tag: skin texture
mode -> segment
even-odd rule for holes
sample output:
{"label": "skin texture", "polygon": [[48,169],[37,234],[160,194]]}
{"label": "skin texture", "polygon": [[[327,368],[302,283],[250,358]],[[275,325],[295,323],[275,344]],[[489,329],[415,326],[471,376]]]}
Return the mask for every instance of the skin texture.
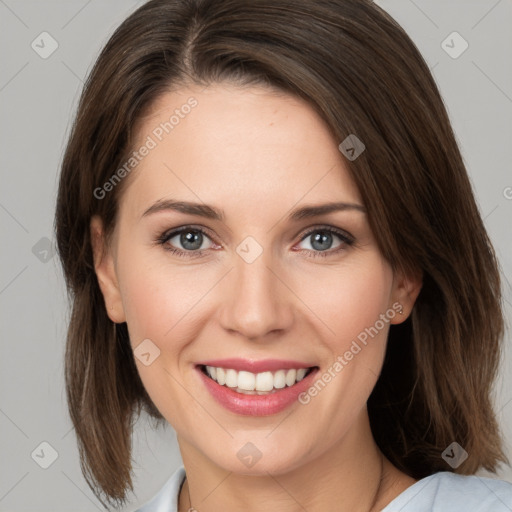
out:
{"label": "skin texture", "polygon": [[[403,306],[403,315],[395,315],[390,324],[404,321],[410,313],[421,286],[420,278],[395,274],[380,253],[364,212],[350,209],[292,222],[286,216],[297,207],[341,201],[363,205],[336,142],[319,116],[302,100],[262,88],[215,84],[203,90],[197,86],[164,93],[138,125],[135,147],[140,147],[155,128],[193,95],[199,104],[144,157],[129,177],[120,200],[119,216],[110,245],[105,244],[101,221],[95,217],[91,220],[96,270],[110,318],[115,322],[127,322],[133,349],[148,338],[160,349],[160,355],[149,367],[136,360],[142,381],[155,404],[176,432],[188,477],[178,500],[180,511],[192,506],[201,511],[321,510],[355,511],[379,510],[414,482],[384,459],[371,435],[366,404],[383,364],[389,322],[307,406],[296,403],[279,414],[261,417],[240,416],[225,409],[211,399],[194,366],[200,360],[229,357],[295,359],[325,370],[350,348],[352,341],[398,301]],[[203,257],[181,257],[166,250],[156,239],[170,229],[187,226],[204,227]],[[169,210],[143,215],[156,201],[170,199],[210,204],[225,212],[224,222]],[[335,235],[325,251],[314,248],[312,235],[303,238],[308,228],[330,226],[346,231],[356,240],[352,245],[345,244]],[[249,265],[235,250],[248,235],[254,238],[264,251]],[[248,469],[236,455],[247,442],[253,443],[263,455],[255,465]],[[177,235],[165,244],[186,251]],[[327,257],[313,255],[330,252]]]}

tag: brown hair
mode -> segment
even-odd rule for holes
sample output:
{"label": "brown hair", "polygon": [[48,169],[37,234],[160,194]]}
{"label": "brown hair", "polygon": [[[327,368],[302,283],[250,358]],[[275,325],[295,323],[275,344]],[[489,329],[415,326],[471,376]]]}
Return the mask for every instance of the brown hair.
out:
{"label": "brown hair", "polygon": [[132,485],[130,444],[133,423],[143,407],[158,422],[166,422],[148,396],[140,380],[129,343],[126,324],[114,325],[108,318],[94,268],[89,228],[92,215],[101,216],[108,235],[115,224],[117,207],[126,179],[100,200],[93,191],[108,181],[130,153],[137,121],[162,92],[185,83],[209,84],[228,80],[240,85],[260,84],[304,98],[325,121],[338,142],[355,133],[367,148],[355,161],[345,161],[367,208],[370,224],[382,254],[395,269],[423,272],[423,286],[410,316],[403,324],[391,326],[384,368],[368,403],[372,432],[382,452],[399,468],[416,479],[449,468],[440,453],[455,440],[469,453],[469,458],[455,472],[470,474],[482,467],[495,472],[497,463],[505,460],[490,395],[499,363],[503,325],[498,264],[476,204],[469,180],[441,96],[426,64],[413,42],[388,14],[368,0],[151,0],[127,18],[108,41],[86,82],[63,161],[56,210],[56,228],[58,247],[73,305],[68,334],[65,367],[67,397],[71,418],[77,434],[83,474],[99,499],[102,492],[110,503],[123,504]]}

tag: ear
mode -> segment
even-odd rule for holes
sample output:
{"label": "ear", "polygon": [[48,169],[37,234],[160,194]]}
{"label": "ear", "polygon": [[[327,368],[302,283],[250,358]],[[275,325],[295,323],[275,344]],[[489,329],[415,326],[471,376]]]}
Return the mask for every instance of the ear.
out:
{"label": "ear", "polygon": [[100,288],[103,295],[107,314],[114,323],[121,323],[126,321],[125,315],[120,293],[113,256],[111,248],[107,246],[102,219],[96,215],[92,217],[90,224],[90,232],[94,263],[95,270]]}
{"label": "ear", "polygon": [[392,300],[392,305],[390,305],[397,313],[402,310],[402,314],[397,314],[390,321],[391,324],[399,324],[406,320],[412,311],[414,304],[421,290],[423,282],[423,273],[420,269],[414,272],[406,273],[402,269],[395,272],[393,279],[393,285],[391,294]]}

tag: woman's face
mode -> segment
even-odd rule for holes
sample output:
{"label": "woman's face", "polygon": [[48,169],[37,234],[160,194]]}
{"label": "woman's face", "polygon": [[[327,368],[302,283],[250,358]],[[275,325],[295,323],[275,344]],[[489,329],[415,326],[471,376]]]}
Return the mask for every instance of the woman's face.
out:
{"label": "woman's face", "polygon": [[[322,120],[306,102],[261,88],[241,88],[219,83],[202,91],[198,88],[182,89],[162,95],[138,127],[136,162],[120,200],[119,214],[110,252],[96,267],[110,317],[117,322],[126,321],[140,376],[153,402],[176,431],[181,447],[229,471],[250,474],[279,473],[304,464],[339,447],[347,438],[358,439],[367,414],[365,405],[382,367],[389,325],[403,320],[412,306],[406,281],[395,275],[378,250],[359,193],[346,168],[346,161]],[[347,206],[322,213],[302,209],[341,202]],[[222,385],[202,373],[206,364],[215,368],[215,378],[228,381]],[[239,392],[257,386],[261,394]],[[93,232],[100,233],[100,222],[93,220]],[[399,316],[397,302],[403,306],[404,314]]]}

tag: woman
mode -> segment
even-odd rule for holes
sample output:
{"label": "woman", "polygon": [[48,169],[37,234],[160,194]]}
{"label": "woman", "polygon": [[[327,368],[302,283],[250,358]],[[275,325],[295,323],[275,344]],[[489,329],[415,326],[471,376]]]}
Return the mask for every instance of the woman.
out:
{"label": "woman", "polygon": [[367,0],[150,0],[126,20],[107,43],[87,81],[62,165],[56,216],[58,247],[73,302],[66,353],[66,384],[70,413],[77,433],[83,472],[99,500],[122,505],[131,486],[131,428],[141,409],[175,429],[184,464],[141,511],[322,510],[351,511],[512,510],[512,484],[471,475],[481,467],[494,472],[505,457],[490,397],[503,333],[499,272],[442,99],[421,55],[403,30],[380,8]]}

